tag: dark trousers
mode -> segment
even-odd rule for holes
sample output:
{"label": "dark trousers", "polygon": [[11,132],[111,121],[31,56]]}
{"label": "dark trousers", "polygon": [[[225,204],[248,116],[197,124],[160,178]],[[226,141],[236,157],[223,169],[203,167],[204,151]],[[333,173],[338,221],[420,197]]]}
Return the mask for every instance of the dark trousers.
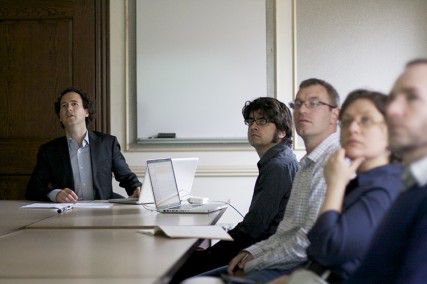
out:
{"label": "dark trousers", "polygon": [[251,245],[256,242],[252,240],[237,241],[235,238],[235,241],[221,241],[217,243],[213,246],[205,250],[201,251],[195,251],[184,264],[177,272],[174,276],[170,283],[179,283],[185,279],[222,266],[226,265],[243,249]]}

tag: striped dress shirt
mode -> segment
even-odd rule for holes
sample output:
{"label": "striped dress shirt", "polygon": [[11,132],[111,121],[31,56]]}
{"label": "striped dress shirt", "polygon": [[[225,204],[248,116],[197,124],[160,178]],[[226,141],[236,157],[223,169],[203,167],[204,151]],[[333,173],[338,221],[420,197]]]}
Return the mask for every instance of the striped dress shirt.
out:
{"label": "striped dress shirt", "polygon": [[300,169],[297,173],[294,180],[291,195],[283,219],[279,225],[275,234],[263,241],[257,243],[244,250],[251,253],[255,258],[248,262],[245,267],[245,273],[257,270],[270,269],[277,269],[286,270],[294,268],[307,260],[306,250],[309,244],[307,234],[317,218],[326,190],[326,186],[323,174],[323,168],[328,157],[340,148],[337,133],[333,133],[324,140],[310,153],[304,156],[300,162]]}

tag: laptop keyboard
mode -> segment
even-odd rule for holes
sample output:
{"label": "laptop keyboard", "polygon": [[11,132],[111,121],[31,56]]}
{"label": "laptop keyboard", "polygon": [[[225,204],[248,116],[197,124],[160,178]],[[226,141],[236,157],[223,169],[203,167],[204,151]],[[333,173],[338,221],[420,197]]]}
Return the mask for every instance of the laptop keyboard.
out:
{"label": "laptop keyboard", "polygon": [[181,210],[186,210],[194,208],[201,206],[202,205],[187,204],[183,204],[185,205],[180,205],[178,208]]}

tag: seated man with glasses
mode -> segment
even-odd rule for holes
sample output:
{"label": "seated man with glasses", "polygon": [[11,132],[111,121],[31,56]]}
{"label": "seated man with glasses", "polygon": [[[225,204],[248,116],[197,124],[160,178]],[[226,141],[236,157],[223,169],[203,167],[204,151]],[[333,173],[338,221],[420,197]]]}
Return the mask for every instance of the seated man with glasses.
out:
{"label": "seated man with glasses", "polygon": [[291,149],[292,143],[292,118],[291,113],[287,106],[274,98],[262,97],[245,104],[242,111],[245,123],[248,127],[248,141],[255,149],[260,159],[257,164],[259,170],[249,210],[242,221],[233,229],[228,232],[233,238],[234,242],[221,241],[204,251],[196,251],[174,277],[172,283],[177,283],[186,278],[217,267],[225,265],[241,250],[272,235],[281,221],[289,198],[294,176],[298,169],[298,164],[295,156]]}
{"label": "seated man with glasses", "polygon": [[[378,92],[361,89],[350,93],[342,105],[339,118],[341,127],[340,138],[342,148],[331,156],[326,164],[324,173],[327,186],[325,198],[318,219],[308,234],[310,244],[307,250],[309,261],[304,269],[299,269],[289,276],[284,276],[276,280],[271,284],[294,283],[306,283],[307,279],[314,281],[322,277],[324,282],[331,283],[344,283],[353,272],[357,269],[368,250],[376,229],[399,193],[401,188],[400,178],[402,171],[402,164],[394,162],[394,156],[389,147],[388,135],[389,131],[385,122],[385,113],[387,96]],[[387,282],[370,282],[365,283],[389,283]]]}
{"label": "seated man with glasses", "polygon": [[291,105],[294,109],[293,116],[297,133],[303,138],[307,154],[300,160],[300,168],[295,176],[290,197],[284,216],[275,233],[267,239],[246,248],[234,257],[227,267],[223,267],[201,274],[205,276],[219,276],[225,273],[234,276],[246,278],[237,281],[252,281],[256,283],[265,283],[302,265],[307,259],[306,249],[309,245],[307,234],[315,222],[325,195],[326,186],[323,171],[324,165],[329,156],[340,148],[336,129],[337,129],[339,97],[333,86],[322,80],[313,78],[304,81],[300,84],[296,99]]}
{"label": "seated man with glasses", "polygon": [[331,108],[336,108],[336,106],[320,101],[319,98],[315,97],[311,97],[306,101],[302,101],[298,99],[294,100],[296,101],[290,103],[290,107],[295,110],[299,110],[303,105],[307,108],[312,109],[314,109],[322,105],[327,106],[328,106]]}

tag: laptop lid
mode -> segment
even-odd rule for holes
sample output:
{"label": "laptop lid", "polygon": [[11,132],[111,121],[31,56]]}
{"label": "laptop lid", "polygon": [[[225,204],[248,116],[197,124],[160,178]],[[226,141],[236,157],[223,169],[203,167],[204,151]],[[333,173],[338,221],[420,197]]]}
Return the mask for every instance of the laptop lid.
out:
{"label": "laptop lid", "polygon": [[150,178],[148,172],[148,168],[146,167],[145,171],[144,178],[142,186],[142,191],[139,196],[138,203],[141,204],[153,203],[154,201],[152,190],[152,188]]}
{"label": "laptop lid", "polygon": [[[195,175],[195,173],[199,159],[195,157],[190,158],[172,158],[173,167],[175,174],[176,181],[179,192],[180,200],[186,200],[191,194],[191,190]],[[139,199],[133,202],[129,201],[125,199],[115,199],[109,200],[117,203],[138,204],[145,204],[154,203],[153,191],[152,190],[150,177],[148,173],[148,169],[146,166],[144,177],[141,194],[139,195]]]}
{"label": "laptop lid", "polygon": [[176,181],[175,176],[172,160],[169,158],[165,159],[148,160],[147,163],[148,175],[149,175],[155,204],[157,209],[160,210],[168,208],[180,206],[181,201],[178,193],[178,189]]}
{"label": "laptop lid", "polygon": [[109,199],[108,201],[112,203],[133,204],[137,205],[153,203],[153,198],[150,179],[146,169],[145,172],[144,177],[145,175],[142,185],[142,191],[140,194],[138,199],[127,197],[129,198],[121,198]]}
{"label": "laptop lid", "polygon": [[197,167],[199,158],[193,157],[189,158],[172,158],[172,162],[176,180],[177,185],[179,194],[181,200],[186,200],[191,194],[192,185],[194,180],[195,174]]}

